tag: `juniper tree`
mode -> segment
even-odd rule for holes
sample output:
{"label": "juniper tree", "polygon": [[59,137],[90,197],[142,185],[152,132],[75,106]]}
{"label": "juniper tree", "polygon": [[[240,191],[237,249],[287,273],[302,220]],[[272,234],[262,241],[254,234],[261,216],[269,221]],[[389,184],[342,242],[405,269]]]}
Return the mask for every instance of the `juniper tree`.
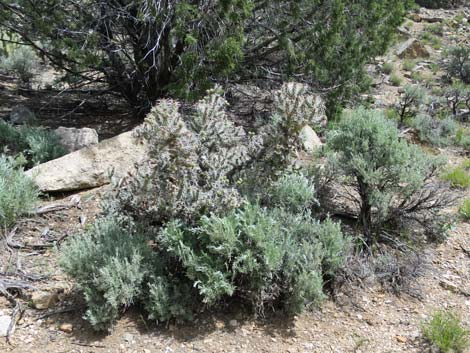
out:
{"label": "juniper tree", "polygon": [[276,82],[295,76],[320,88],[328,89],[331,110],[338,105],[338,100],[345,98],[360,87],[363,80],[362,64],[383,51],[393,34],[393,28],[401,22],[408,0],[334,0],[269,1],[259,0],[200,0],[196,1],[168,0],[109,1],[99,0],[70,1],[62,0],[40,0],[36,1],[16,0],[0,2],[0,27],[34,48],[54,66],[64,71],[69,79],[107,83],[110,89],[121,94],[132,106],[147,112],[157,99],[173,94],[190,98],[197,97],[215,82],[268,79]]}

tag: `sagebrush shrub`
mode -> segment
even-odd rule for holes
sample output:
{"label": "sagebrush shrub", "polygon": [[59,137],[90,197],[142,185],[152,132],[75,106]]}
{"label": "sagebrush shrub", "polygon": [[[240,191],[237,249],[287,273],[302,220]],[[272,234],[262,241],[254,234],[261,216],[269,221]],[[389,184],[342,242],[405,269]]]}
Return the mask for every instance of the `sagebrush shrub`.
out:
{"label": "sagebrush shrub", "polygon": [[315,198],[315,188],[311,181],[305,176],[299,173],[292,173],[290,174],[286,174],[282,176],[274,183],[270,192],[270,203],[289,210],[294,213],[298,212],[302,212],[313,206],[317,202]]}
{"label": "sagebrush shrub", "polygon": [[22,170],[15,168],[15,161],[2,155],[0,157],[0,226],[3,228],[7,228],[13,225],[20,216],[26,214],[32,210],[38,198],[39,194],[38,189],[31,179],[25,176]]}
{"label": "sagebrush shrub", "polygon": [[400,138],[396,125],[378,112],[360,108],[352,112],[351,118],[342,120],[337,130],[331,132],[327,145],[329,151],[328,166],[336,173],[336,180],[347,176],[344,194],[357,208],[358,219],[363,228],[366,241],[370,244],[375,242],[383,230],[399,233],[404,224],[411,223],[417,228],[424,224],[428,227],[439,219],[438,212],[449,200],[440,185],[430,180],[436,175],[443,163],[441,159],[429,156],[413,145]]}
{"label": "sagebrush shrub", "polygon": [[423,141],[430,143],[437,146],[446,146],[454,143],[455,137],[458,130],[458,125],[452,118],[448,118],[441,120],[434,118],[424,114],[420,114],[412,120],[411,125],[417,130],[419,134],[419,138]]}
{"label": "sagebrush shrub", "polygon": [[271,211],[256,205],[247,204],[243,207],[224,216],[203,216],[192,228],[179,221],[172,221],[155,233],[148,232],[142,237],[137,229],[126,228],[113,219],[100,221],[85,235],[74,237],[62,251],[61,263],[64,270],[75,278],[84,292],[88,308],[86,316],[95,329],[104,329],[117,318],[121,310],[134,303],[143,303],[149,318],[160,322],[172,319],[191,319],[196,311],[204,306],[208,308],[216,307],[225,298],[234,296],[245,300],[261,313],[268,307],[280,307],[291,312],[297,312],[324,299],[323,289],[324,275],[334,276],[336,271],[344,262],[344,257],[349,246],[349,240],[342,236],[340,226],[328,220],[323,223],[314,220],[307,216],[293,215],[281,210]]}
{"label": "sagebrush shrub", "polygon": [[470,109],[470,86],[457,82],[450,86],[445,89],[443,96],[445,99],[448,106],[454,117],[457,117],[461,109],[466,109],[464,108]]}
{"label": "sagebrush shrub", "polygon": [[116,319],[123,308],[130,306],[142,292],[142,282],[150,264],[146,263],[143,259],[148,260],[150,249],[146,244],[143,238],[120,225],[112,219],[105,218],[97,221],[87,233],[82,236],[74,236],[62,249],[62,255],[60,259],[60,264],[65,271],[73,275],[83,292],[88,305],[87,311],[85,316],[96,329],[105,329],[110,322]]}
{"label": "sagebrush shrub", "polygon": [[26,148],[27,147],[24,142],[18,130],[12,125],[0,119],[0,149],[4,152],[11,152],[16,153]]}

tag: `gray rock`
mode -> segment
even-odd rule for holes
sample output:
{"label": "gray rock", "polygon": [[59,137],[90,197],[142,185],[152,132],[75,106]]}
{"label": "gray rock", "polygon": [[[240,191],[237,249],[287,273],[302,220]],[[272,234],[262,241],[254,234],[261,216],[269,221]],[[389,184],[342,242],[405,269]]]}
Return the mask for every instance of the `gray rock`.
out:
{"label": "gray rock", "polygon": [[1,315],[0,318],[0,337],[6,337],[9,326],[11,322],[11,317],[6,315]]}
{"label": "gray rock", "polygon": [[302,129],[300,133],[300,139],[304,148],[307,152],[312,152],[321,147],[323,144],[316,133],[315,132],[309,125],[305,125]]}
{"label": "gray rock", "polygon": [[98,144],[98,135],[95,129],[87,128],[74,128],[58,127],[55,131],[60,138],[62,144],[69,152],[73,152],[92,145]]}
{"label": "gray rock", "polygon": [[13,107],[11,112],[9,118],[10,123],[18,125],[26,124],[30,124],[36,120],[36,117],[34,113],[27,107],[23,105],[17,105]]}
{"label": "gray rock", "polygon": [[428,50],[415,38],[410,38],[399,46],[397,50],[397,56],[401,58],[411,59],[420,58],[426,58],[430,56]]}
{"label": "gray rock", "polygon": [[39,310],[43,310],[47,309],[51,307],[57,302],[58,298],[57,292],[36,291],[32,293],[31,300],[33,307]]}
{"label": "gray rock", "polygon": [[132,130],[96,144],[71,153],[59,158],[39,165],[27,171],[25,174],[34,179],[40,190],[46,192],[68,191],[79,190],[101,186],[111,182],[111,171],[114,177],[120,178],[126,175],[130,171],[134,169],[135,164],[144,160],[147,155],[146,145],[134,137]]}

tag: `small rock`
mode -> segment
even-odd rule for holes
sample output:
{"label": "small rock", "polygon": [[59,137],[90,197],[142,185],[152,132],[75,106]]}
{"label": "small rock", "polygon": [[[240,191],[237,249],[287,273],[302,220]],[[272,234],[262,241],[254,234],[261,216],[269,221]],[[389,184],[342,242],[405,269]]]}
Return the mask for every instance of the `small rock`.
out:
{"label": "small rock", "polygon": [[401,336],[397,335],[399,336],[396,336],[397,341],[400,343],[406,343],[408,341],[406,337]]}
{"label": "small rock", "polygon": [[129,342],[127,343],[131,343],[133,340],[133,335],[129,333],[124,333],[123,336],[124,341]]}
{"label": "small rock", "polygon": [[0,337],[6,337],[9,326],[11,322],[11,317],[6,315],[2,315],[1,317],[0,315]]}
{"label": "small rock", "polygon": [[239,325],[238,322],[239,321],[232,319],[234,320],[230,320],[229,322],[229,325],[232,327],[237,327]]}
{"label": "small rock", "polygon": [[64,323],[60,325],[59,330],[66,333],[71,333],[73,330],[73,325],[69,323]]}
{"label": "small rock", "polygon": [[222,329],[226,327],[225,326],[224,322],[220,321],[216,321],[215,323],[215,327],[218,329]]}
{"label": "small rock", "polygon": [[423,22],[432,23],[436,23],[443,22],[445,19],[442,17],[433,16],[427,15],[421,15],[420,17]]}
{"label": "small rock", "polygon": [[422,19],[420,15],[416,13],[412,13],[409,17],[411,17],[409,18],[415,22],[421,22]]}
{"label": "small rock", "polygon": [[457,285],[452,282],[445,280],[441,280],[439,283],[441,287],[450,291],[454,293],[459,293],[460,291],[460,290]]}
{"label": "small rock", "polygon": [[57,301],[58,298],[57,293],[53,293],[44,291],[34,291],[31,297],[31,300],[33,307],[39,310],[44,310],[49,308],[54,305]]}
{"label": "small rock", "polygon": [[417,339],[421,334],[419,330],[415,330],[411,332],[410,337],[413,339]]}

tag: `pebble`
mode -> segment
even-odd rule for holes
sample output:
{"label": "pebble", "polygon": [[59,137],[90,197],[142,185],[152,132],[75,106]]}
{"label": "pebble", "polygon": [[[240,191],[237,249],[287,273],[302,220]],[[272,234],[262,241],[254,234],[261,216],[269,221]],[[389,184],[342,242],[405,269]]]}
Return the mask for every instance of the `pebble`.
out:
{"label": "pebble", "polygon": [[123,336],[124,341],[129,342],[127,343],[131,343],[133,340],[133,335],[129,333],[124,333]]}
{"label": "pebble", "polygon": [[229,325],[232,327],[238,327],[238,325],[239,325],[237,320],[232,319],[232,320],[229,321]]}
{"label": "pebble", "polygon": [[64,323],[59,326],[59,330],[66,333],[71,333],[73,330],[73,325],[69,323]]}
{"label": "pebble", "polygon": [[399,336],[396,336],[396,340],[400,343],[406,343],[408,341],[406,337],[401,336],[397,335]]}
{"label": "pebble", "polygon": [[39,310],[44,310],[49,308],[55,304],[58,298],[57,293],[53,293],[44,291],[34,291],[31,296],[31,300],[33,307]]}

